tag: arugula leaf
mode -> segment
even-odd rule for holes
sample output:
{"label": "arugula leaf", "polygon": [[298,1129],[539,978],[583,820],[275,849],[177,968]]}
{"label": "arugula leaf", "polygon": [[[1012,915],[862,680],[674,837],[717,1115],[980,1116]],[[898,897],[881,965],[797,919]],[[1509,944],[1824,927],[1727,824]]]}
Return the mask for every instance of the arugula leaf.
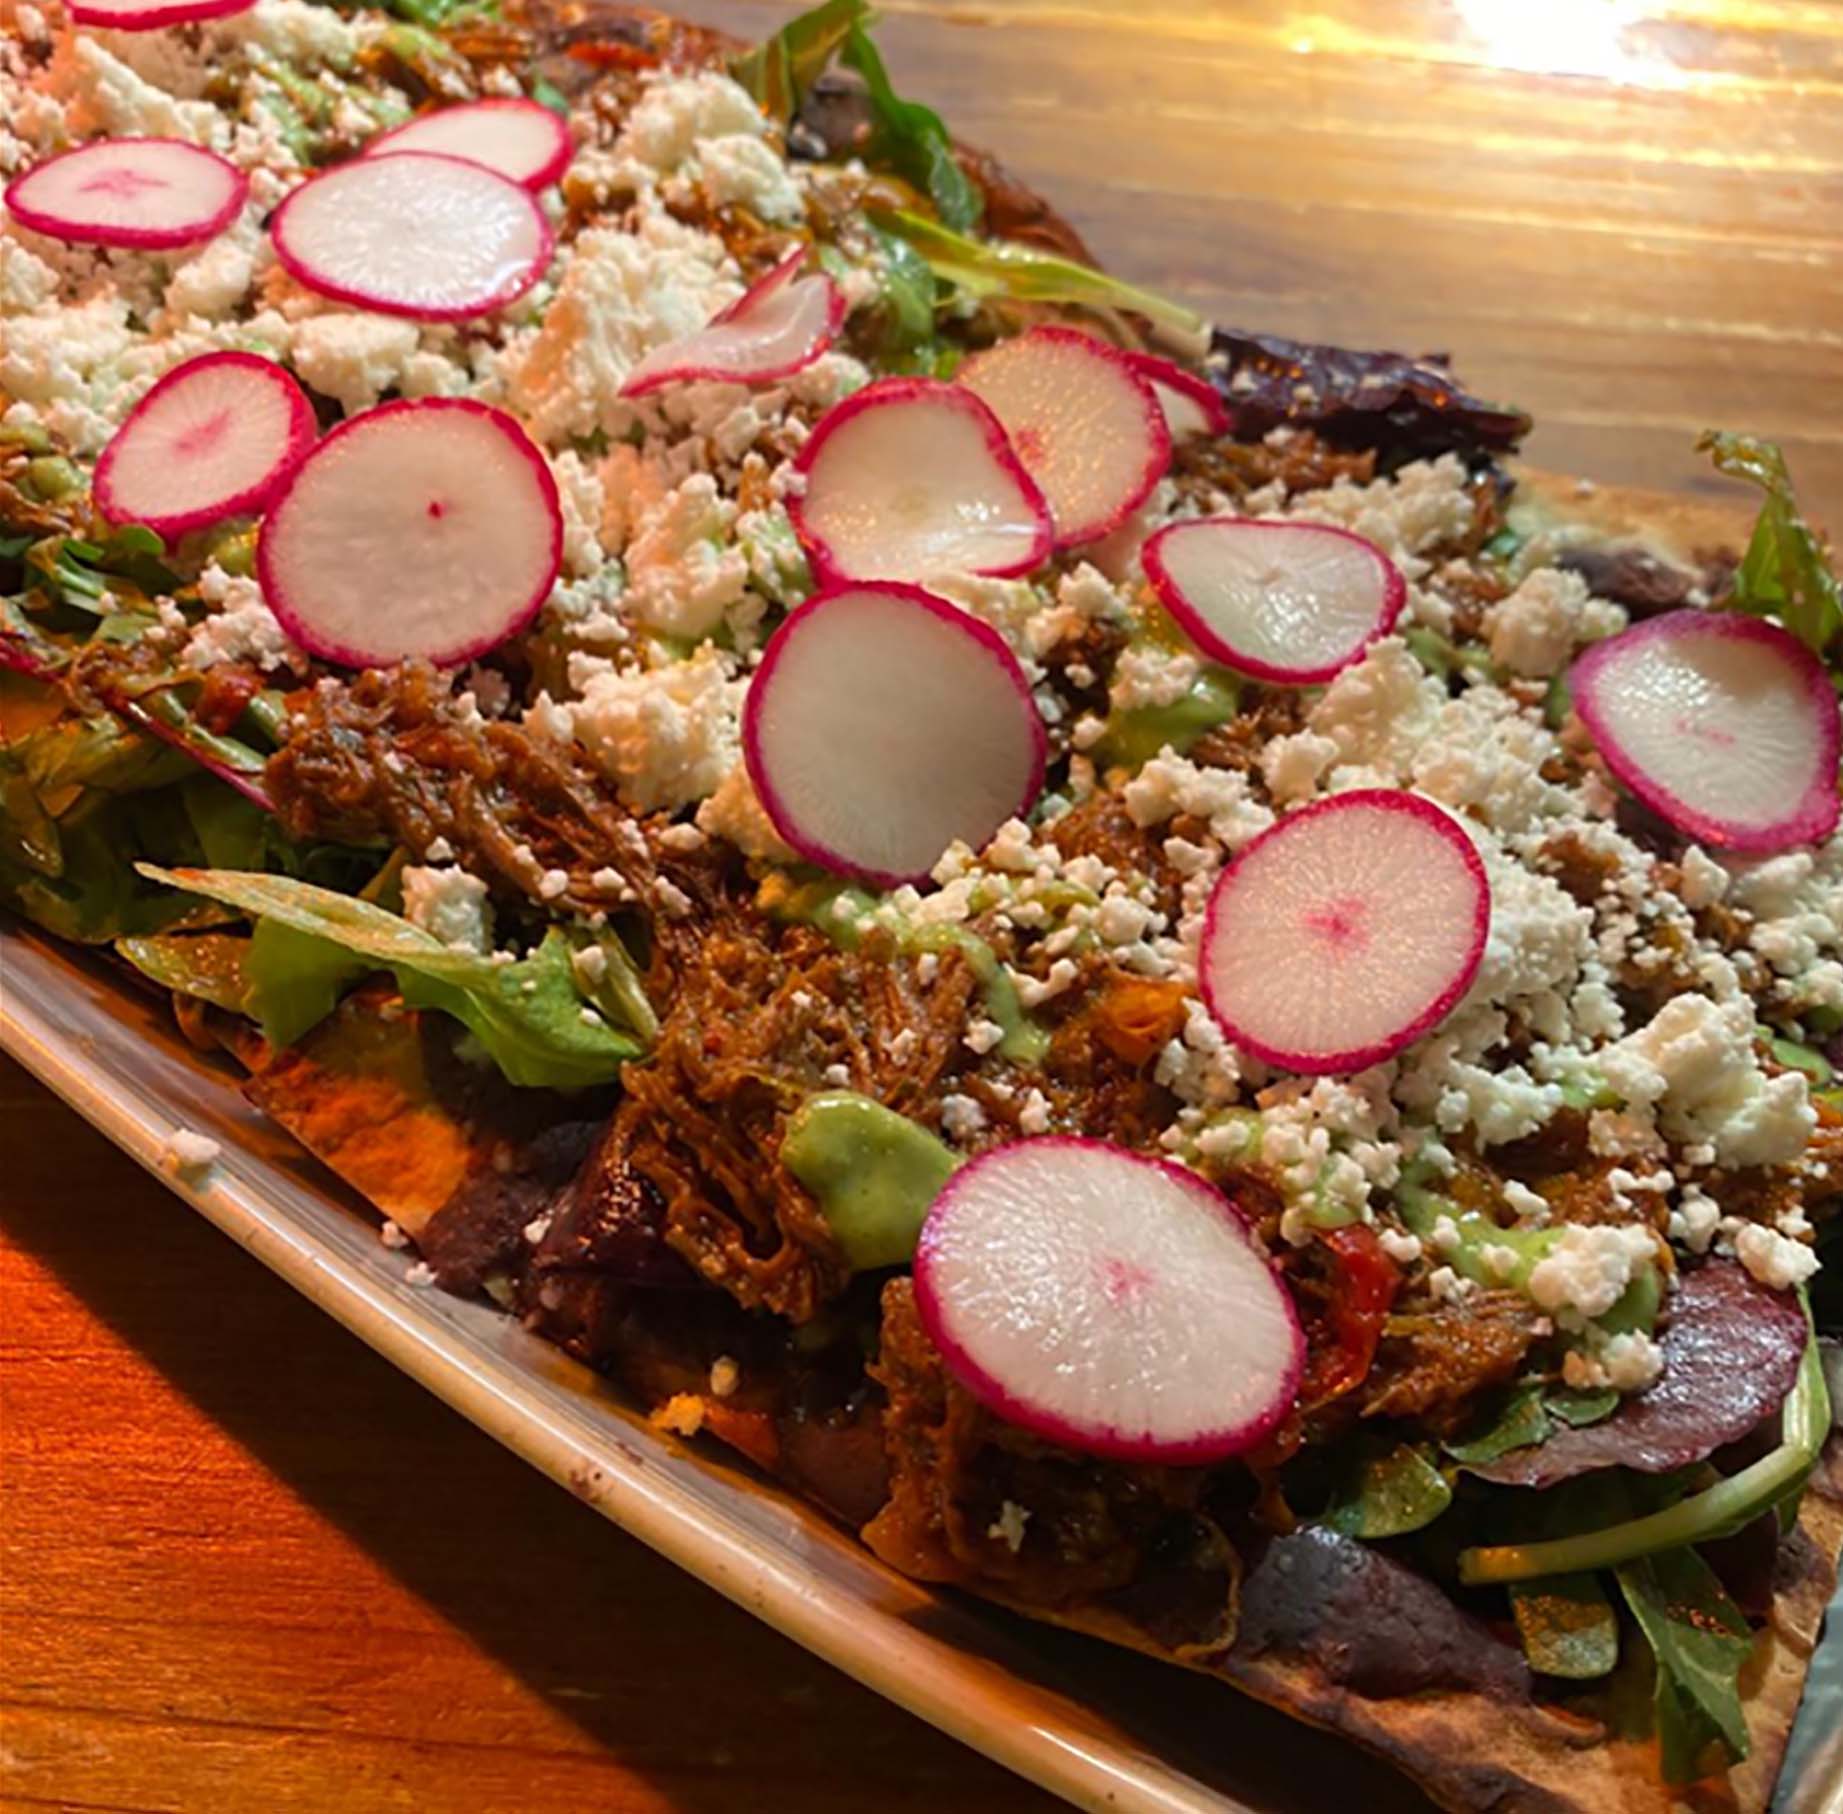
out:
{"label": "arugula leaf", "polygon": [[247,983],[244,966],[252,941],[240,935],[224,933],[170,934],[123,938],[115,943],[117,952],[158,985],[237,1013],[246,1013]]}
{"label": "arugula leaf", "polygon": [[1465,1465],[1484,1466],[1513,1451],[1544,1443],[1551,1431],[1542,1388],[1539,1383],[1515,1388],[1504,1402],[1497,1417],[1488,1426],[1464,1441],[1444,1443],[1443,1447],[1449,1456]]}
{"label": "arugula leaf", "polygon": [[839,53],[850,33],[869,21],[871,14],[867,0],[827,0],[798,16],[768,39],[732,60],[729,74],[747,91],[768,116],[784,124],[791,120],[811,89]]}
{"label": "arugula leaf", "polygon": [[1203,317],[1181,305],[1066,258],[1018,243],[976,240],[907,210],[876,210],[874,223],[906,240],[940,278],[979,298],[999,296],[1021,301],[1079,305],[1095,309],[1137,312],[1190,346],[1207,345],[1209,326]]}
{"label": "arugula leaf", "polygon": [[409,1005],[446,1012],[471,1030],[511,1083],[534,1087],[575,1088],[613,1081],[622,1063],[645,1049],[639,1037],[612,1026],[600,1012],[588,1009],[576,986],[569,938],[554,926],[536,951],[514,962],[451,949],[403,918],[370,903],[287,877],[219,870],[185,869],[175,872],[138,864],[140,874],[336,946],[374,968],[390,970]]}
{"label": "arugula leaf", "polygon": [[1550,1414],[1573,1428],[1584,1428],[1602,1421],[1616,1410],[1622,1401],[1622,1395],[1613,1388],[1594,1391],[1562,1389],[1551,1390],[1546,1399],[1547,1408]]}
{"label": "arugula leaf", "polygon": [[73,536],[47,538],[31,546],[25,557],[29,578],[51,599],[100,616],[107,608],[101,603],[104,593],[118,594],[125,586],[148,599],[177,590],[180,577],[165,564],[166,545],[158,534],[142,525],[128,525],[112,530],[100,543]]}
{"label": "arugula leaf", "polygon": [[842,59],[863,77],[873,113],[873,132],[863,154],[868,163],[888,165],[931,199],[943,223],[962,233],[976,227],[984,211],[984,195],[955,159],[951,137],[939,115],[923,104],[897,96],[879,52],[861,23],[855,23],[847,35]]}
{"label": "arugula leaf", "polygon": [[1428,1448],[1403,1443],[1390,1450],[1373,1452],[1361,1457],[1337,1490],[1322,1522],[1329,1528],[1347,1536],[1370,1540],[1405,1534],[1428,1526],[1446,1510],[1453,1498],[1451,1485],[1432,1460]]}
{"label": "arugula leaf", "polygon": [[1573,1574],[1516,1584],[1509,1589],[1514,1620],[1530,1667],[1541,1674],[1572,1680],[1596,1679],[1611,1673],[1619,1657],[1618,1617],[1594,1574]]}
{"label": "arugula leaf", "polygon": [[1719,1754],[1718,1769],[1747,1757],[1750,1743],[1737,1677],[1751,1652],[1751,1629],[1706,1562],[1691,1548],[1680,1548],[1629,1563],[1615,1570],[1625,1600],[1651,1645],[1656,1661],[1655,1713],[1665,1780],[1676,1783],[1692,1781],[1709,1772],[1711,1747]]}
{"label": "arugula leaf", "polygon": [[1782,452],[1775,443],[1744,435],[1708,430],[1697,443],[1723,473],[1753,481],[1767,494],[1726,604],[1755,616],[1773,616],[1821,656],[1843,630],[1843,588],[1829,565],[1823,540],[1799,513],[1790,475]]}

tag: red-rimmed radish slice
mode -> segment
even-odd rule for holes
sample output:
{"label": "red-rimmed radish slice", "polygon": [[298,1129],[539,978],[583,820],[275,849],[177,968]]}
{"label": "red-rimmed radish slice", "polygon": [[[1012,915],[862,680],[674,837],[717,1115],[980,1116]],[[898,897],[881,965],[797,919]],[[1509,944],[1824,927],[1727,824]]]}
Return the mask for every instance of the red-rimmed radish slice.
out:
{"label": "red-rimmed radish slice", "polygon": [[337,300],[380,312],[431,320],[463,319],[487,313],[516,299],[535,283],[551,259],[555,239],[536,199],[521,185],[469,159],[425,151],[405,151],[340,164],[291,191],[269,223],[277,258],[302,284]]}
{"label": "red-rimmed radish slice", "polygon": [[417,657],[448,666],[479,656],[525,626],[548,595],[560,564],[563,530],[557,486],[542,455],[513,418],[469,399],[427,399],[383,404],[341,423],[299,464],[267,516],[257,547],[259,579],[272,609],[292,639],[314,654],[348,666],[378,666]]}
{"label": "red-rimmed radish slice", "polygon": [[846,314],[843,295],[829,275],[796,276],[805,256],[804,247],[790,255],[698,332],[650,353],[635,365],[621,388],[621,395],[635,398],[677,381],[714,380],[741,383],[771,382],[793,375],[816,362],[835,341]]}
{"label": "red-rimmed radish slice", "polygon": [[428,111],[377,137],[365,148],[367,157],[412,151],[445,154],[480,164],[529,189],[540,189],[556,181],[570,161],[574,149],[566,122],[556,112],[540,103],[520,97],[492,97]]}
{"label": "red-rimmed radish slice", "polygon": [[1206,1004],[1233,1041],[1259,1058],[1292,1071],[1315,1074],[1354,1072],[1385,1060],[1437,1025],[1465,995],[1483,958],[1490,917],[1490,892],[1482,860],[1459,823],[1429,800],[1396,790],[1358,790],[1330,797],[1287,816],[1244,848],[1216,884],[1207,911],[1199,959],[1199,985]]}
{"label": "red-rimmed radish slice", "polygon": [[1052,549],[1051,522],[1042,496],[1011,450],[1001,427],[986,406],[965,389],[931,380],[893,377],[872,384],[836,405],[821,419],[795,463],[804,487],[787,501],[794,525],[819,574],[830,579],[924,580],[953,572],[1008,578],[1032,571]]}
{"label": "red-rimmed radish slice", "polygon": [[1406,601],[1404,577],[1375,544],[1345,530],[1314,524],[1213,518],[1174,523],[1151,536],[1141,552],[1144,571],[1167,610],[1197,647],[1210,658],[1259,679],[1295,686],[1327,681],[1393,627]]}
{"label": "red-rimmed radish slice", "polygon": [[93,476],[93,497],[104,516],[117,523],[139,523],[170,539],[230,516],[259,512],[311,444],[316,426],[313,409],[297,383],[274,362],[245,352],[218,352],[195,357],[166,374],[136,405],[102,453]]}
{"label": "red-rimmed radish slice", "polygon": [[748,772],[765,809],[784,840],[813,863],[889,886],[923,877],[955,839],[982,846],[1005,820],[1029,810],[1042,786],[1047,741],[1026,679],[1006,644],[989,626],[945,601],[907,584],[847,584],[817,595],[791,613],[772,639],[746,696],[741,729]]}
{"label": "red-rimmed radish slice", "polygon": [[1049,506],[1058,547],[1073,546],[1099,538],[1118,526],[1145,498],[1169,465],[1172,438],[1154,393],[1119,350],[1074,329],[1049,326],[1033,329],[973,357],[961,368],[957,379],[992,409],[1024,468],[1032,475]]}
{"label": "red-rimmed radish slice", "polygon": [[99,140],[48,159],[15,178],[4,191],[5,205],[22,226],[61,240],[151,250],[188,245],[214,236],[236,217],[247,195],[248,178],[230,162],[205,149],[171,138],[133,137]]}
{"label": "red-rimmed radish slice", "polygon": [[1230,413],[1210,381],[1161,356],[1142,352],[1130,352],[1125,355],[1133,370],[1152,388],[1174,443],[1205,435],[1220,436],[1229,433],[1231,422]]}
{"label": "red-rimmed radish slice", "polygon": [[74,23],[127,31],[140,31],[227,17],[252,9],[257,0],[72,0],[69,11]]}
{"label": "red-rimmed radish slice", "polygon": [[1086,1138],[1046,1137],[1000,1146],[974,1159],[950,1177],[929,1210],[914,1263],[915,1302],[927,1332],[960,1382],[999,1416],[1047,1439],[1111,1459],[1197,1465],[1244,1452],[1275,1427],[1296,1398],[1306,1348],[1291,1299],[1231,1202],[1198,1176],[1174,1164]]}
{"label": "red-rimmed radish slice", "polygon": [[1806,645],[1782,628],[1751,616],[1687,608],[1650,619],[1584,652],[1569,673],[1573,702],[1609,769],[1646,805],[1701,842],[1741,851],[1762,852],[1826,839],[1838,823],[1839,706],[1823,666]]}

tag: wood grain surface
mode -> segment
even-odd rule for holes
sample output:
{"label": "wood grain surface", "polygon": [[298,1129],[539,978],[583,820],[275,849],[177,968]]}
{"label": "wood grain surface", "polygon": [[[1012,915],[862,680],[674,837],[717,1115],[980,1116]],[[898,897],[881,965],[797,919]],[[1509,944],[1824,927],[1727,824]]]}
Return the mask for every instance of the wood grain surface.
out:
{"label": "wood grain surface", "polygon": [[[659,1561],[428,1398],[229,1245],[12,1067],[0,1063],[0,1809],[630,1811],[1035,1809],[1048,1800],[867,1694]],[[1814,514],[1843,523],[1843,6],[1816,0],[1146,0],[885,0],[884,44],[901,81],[1061,203],[1109,264],[1239,325],[1346,342],[1449,351],[1469,381],[1537,414],[1536,459],[1600,478],[1675,488],[1712,488],[1688,444],[1705,423],[1752,428],[1784,442]],[[752,35],[786,13],[767,0],[703,0],[697,15]]]}

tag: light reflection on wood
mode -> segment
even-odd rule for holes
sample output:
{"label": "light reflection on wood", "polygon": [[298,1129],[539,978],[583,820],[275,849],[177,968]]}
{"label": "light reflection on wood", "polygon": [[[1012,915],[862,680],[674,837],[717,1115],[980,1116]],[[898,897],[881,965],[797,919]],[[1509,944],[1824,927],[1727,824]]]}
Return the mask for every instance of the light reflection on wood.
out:
{"label": "light reflection on wood", "polygon": [[[1814,513],[1843,523],[1843,8],[1820,0],[1572,0],[1558,8],[1515,0],[1155,0],[1134,7],[1097,0],[885,0],[883,37],[898,78],[1065,208],[1109,265],[1240,325],[1358,344],[1446,350],[1473,385],[1530,407],[1539,424],[1530,452],[1541,463],[1635,484],[1714,488],[1690,446],[1704,425],[1744,427],[1782,439]],[[1596,11],[1622,18],[1630,81],[1496,67],[1481,19],[1542,20],[1557,30]],[[763,0],[706,0],[700,15],[752,35],[786,11]],[[1514,26],[1518,48],[1541,43],[1536,26]]]}

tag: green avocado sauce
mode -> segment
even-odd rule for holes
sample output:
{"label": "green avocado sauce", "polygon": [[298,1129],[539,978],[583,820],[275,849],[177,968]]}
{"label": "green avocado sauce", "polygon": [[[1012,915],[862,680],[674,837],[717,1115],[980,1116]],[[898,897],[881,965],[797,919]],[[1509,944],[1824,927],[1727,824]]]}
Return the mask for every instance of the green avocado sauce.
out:
{"label": "green avocado sauce", "polygon": [[1093,752],[1103,766],[1141,767],[1168,746],[1183,755],[1209,731],[1231,720],[1239,710],[1240,682],[1225,669],[1206,667],[1183,697],[1167,705],[1140,707],[1110,711]]}
{"label": "green avocado sauce", "polygon": [[[1569,1223],[1527,1228],[1502,1227],[1481,1211],[1467,1210],[1406,1177],[1395,1193],[1396,1209],[1409,1230],[1427,1243],[1454,1272],[1479,1284],[1527,1292],[1531,1272],[1559,1244]],[[1593,1320],[1607,1335],[1649,1331],[1654,1327],[1662,1296],[1662,1280],[1656,1265],[1648,1263],[1636,1271],[1623,1294],[1609,1310]],[[1449,1218],[1458,1232],[1456,1244],[1434,1247],[1435,1228],[1442,1217]],[[1517,1257],[1514,1267],[1498,1270],[1486,1262],[1486,1248],[1505,1248]]]}
{"label": "green avocado sauce", "polygon": [[997,1052],[1016,1064],[1039,1065],[1049,1050],[1049,1033],[1025,1013],[1013,984],[989,943],[962,927],[950,924],[916,924],[886,910],[870,892],[829,877],[802,881],[779,873],[769,877],[758,892],[757,905],[776,920],[813,925],[846,950],[855,950],[861,942],[860,922],[871,915],[895,937],[899,950],[909,954],[957,951],[965,957],[982,986],[986,1015],[1002,1030]]}
{"label": "green avocado sauce", "polygon": [[854,1271],[871,1270],[905,1263],[912,1258],[927,1210],[959,1161],[941,1140],[910,1120],[855,1092],[839,1091],[811,1096],[789,1121],[779,1154],[789,1171],[812,1193]]}

